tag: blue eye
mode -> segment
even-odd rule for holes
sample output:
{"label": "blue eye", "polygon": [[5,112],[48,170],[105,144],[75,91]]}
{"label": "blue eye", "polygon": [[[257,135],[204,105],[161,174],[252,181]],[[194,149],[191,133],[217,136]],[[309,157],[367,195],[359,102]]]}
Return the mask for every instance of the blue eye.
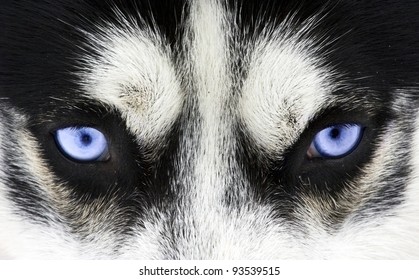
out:
{"label": "blue eye", "polygon": [[69,127],[56,130],[55,136],[56,144],[64,155],[71,159],[82,162],[103,161],[107,160],[109,158],[108,145],[107,141],[103,133],[94,128],[88,127]]}
{"label": "blue eye", "polygon": [[358,124],[338,124],[326,128],[317,133],[314,138],[307,153],[310,158],[318,157],[329,158],[338,158],[343,157],[351,153],[358,145],[362,137],[363,133],[363,127]]}

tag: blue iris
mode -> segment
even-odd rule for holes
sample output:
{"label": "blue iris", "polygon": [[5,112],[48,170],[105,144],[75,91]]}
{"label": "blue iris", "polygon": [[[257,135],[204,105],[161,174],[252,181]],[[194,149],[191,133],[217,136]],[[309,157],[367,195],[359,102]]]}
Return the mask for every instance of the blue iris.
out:
{"label": "blue iris", "polygon": [[99,161],[103,161],[109,158],[108,147],[108,143],[103,133],[96,129],[91,127],[65,127],[67,128],[58,129],[55,134],[56,143],[64,155],[71,159],[84,162]]}
{"label": "blue iris", "polygon": [[316,134],[308,152],[309,156],[313,157],[334,158],[338,158],[343,157],[347,155],[353,151],[358,145],[362,137],[363,129],[361,125],[357,124],[338,124],[326,128],[322,130]]}

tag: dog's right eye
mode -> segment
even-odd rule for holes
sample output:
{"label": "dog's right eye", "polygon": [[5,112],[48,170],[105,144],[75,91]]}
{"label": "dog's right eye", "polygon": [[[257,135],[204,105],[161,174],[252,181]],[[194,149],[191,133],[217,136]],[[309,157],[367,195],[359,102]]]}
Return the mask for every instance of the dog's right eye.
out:
{"label": "dog's right eye", "polygon": [[55,133],[55,138],[56,144],[60,151],[69,159],[80,162],[92,162],[105,161],[109,159],[109,151],[108,142],[104,134],[95,128],[89,127],[78,127],[69,127],[58,129]]}

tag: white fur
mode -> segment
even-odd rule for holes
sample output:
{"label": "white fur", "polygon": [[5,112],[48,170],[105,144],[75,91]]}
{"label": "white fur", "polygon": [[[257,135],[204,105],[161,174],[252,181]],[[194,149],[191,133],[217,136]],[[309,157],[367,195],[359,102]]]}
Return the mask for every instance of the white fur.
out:
{"label": "white fur", "polygon": [[243,96],[240,102],[240,110],[242,119],[256,142],[262,150],[270,154],[279,155],[288,147],[294,144],[308,123],[320,109],[329,106],[327,96],[336,85],[331,84],[329,77],[334,74],[332,70],[320,67],[320,58],[312,55],[313,42],[300,36],[300,32],[290,38],[286,31],[286,25],[276,33],[267,37],[263,36],[255,43],[255,47],[250,59],[248,76],[243,87]]}
{"label": "white fur", "polygon": [[98,32],[94,34],[89,33],[85,34],[90,38],[90,45],[100,53],[99,57],[86,55],[82,60],[82,66],[78,75],[82,81],[85,94],[94,100],[99,101],[118,110],[126,120],[127,127],[131,130],[134,135],[138,135],[141,141],[147,144],[153,144],[167,133],[178,116],[184,99],[171,57],[171,53],[165,42],[149,30],[143,30],[132,20],[125,18],[119,11],[114,12],[119,15],[120,21],[125,24],[124,28],[118,27],[111,24],[104,26],[98,26]]}
{"label": "white fur", "polygon": [[[1,231],[0,236],[0,247],[6,258],[13,258],[17,256],[28,258],[36,258],[42,256],[47,256],[52,253],[58,258],[77,257],[76,253],[77,243],[71,241],[71,236],[65,234],[62,224],[54,223],[54,230],[49,229],[15,215],[12,211],[18,211],[7,199],[5,182],[0,179],[0,222],[6,230]],[[33,171],[36,177],[26,179],[34,186],[42,186],[41,193],[45,196],[44,198],[52,200],[60,193],[60,187],[56,186],[52,181],[51,174],[45,166],[38,149],[38,145],[24,128],[26,121],[24,117],[16,112],[12,111],[13,119],[14,131],[9,131],[7,136],[17,140],[18,144],[15,148],[15,157],[7,159],[15,162],[18,166],[29,174]],[[3,143],[8,139],[4,134],[7,130],[0,126],[0,146],[3,148],[11,143]],[[0,155],[0,161],[6,159]],[[50,213],[42,213],[47,216]]]}

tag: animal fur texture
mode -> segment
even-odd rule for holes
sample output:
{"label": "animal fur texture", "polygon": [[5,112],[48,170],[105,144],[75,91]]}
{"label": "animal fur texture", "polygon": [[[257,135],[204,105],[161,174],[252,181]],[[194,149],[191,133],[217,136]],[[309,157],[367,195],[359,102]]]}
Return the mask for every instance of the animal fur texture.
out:
{"label": "animal fur texture", "polygon": [[[256,1],[220,0],[53,0],[2,0],[0,6],[0,252],[1,258],[135,259],[419,259],[419,4],[418,0]],[[94,128],[106,141],[106,156],[88,160],[79,160],[66,152],[66,144],[57,135],[68,127],[76,131],[83,127]],[[352,149],[337,156],[327,156],[311,151],[317,134],[334,125],[341,125],[342,129],[357,125],[362,133]]]}

